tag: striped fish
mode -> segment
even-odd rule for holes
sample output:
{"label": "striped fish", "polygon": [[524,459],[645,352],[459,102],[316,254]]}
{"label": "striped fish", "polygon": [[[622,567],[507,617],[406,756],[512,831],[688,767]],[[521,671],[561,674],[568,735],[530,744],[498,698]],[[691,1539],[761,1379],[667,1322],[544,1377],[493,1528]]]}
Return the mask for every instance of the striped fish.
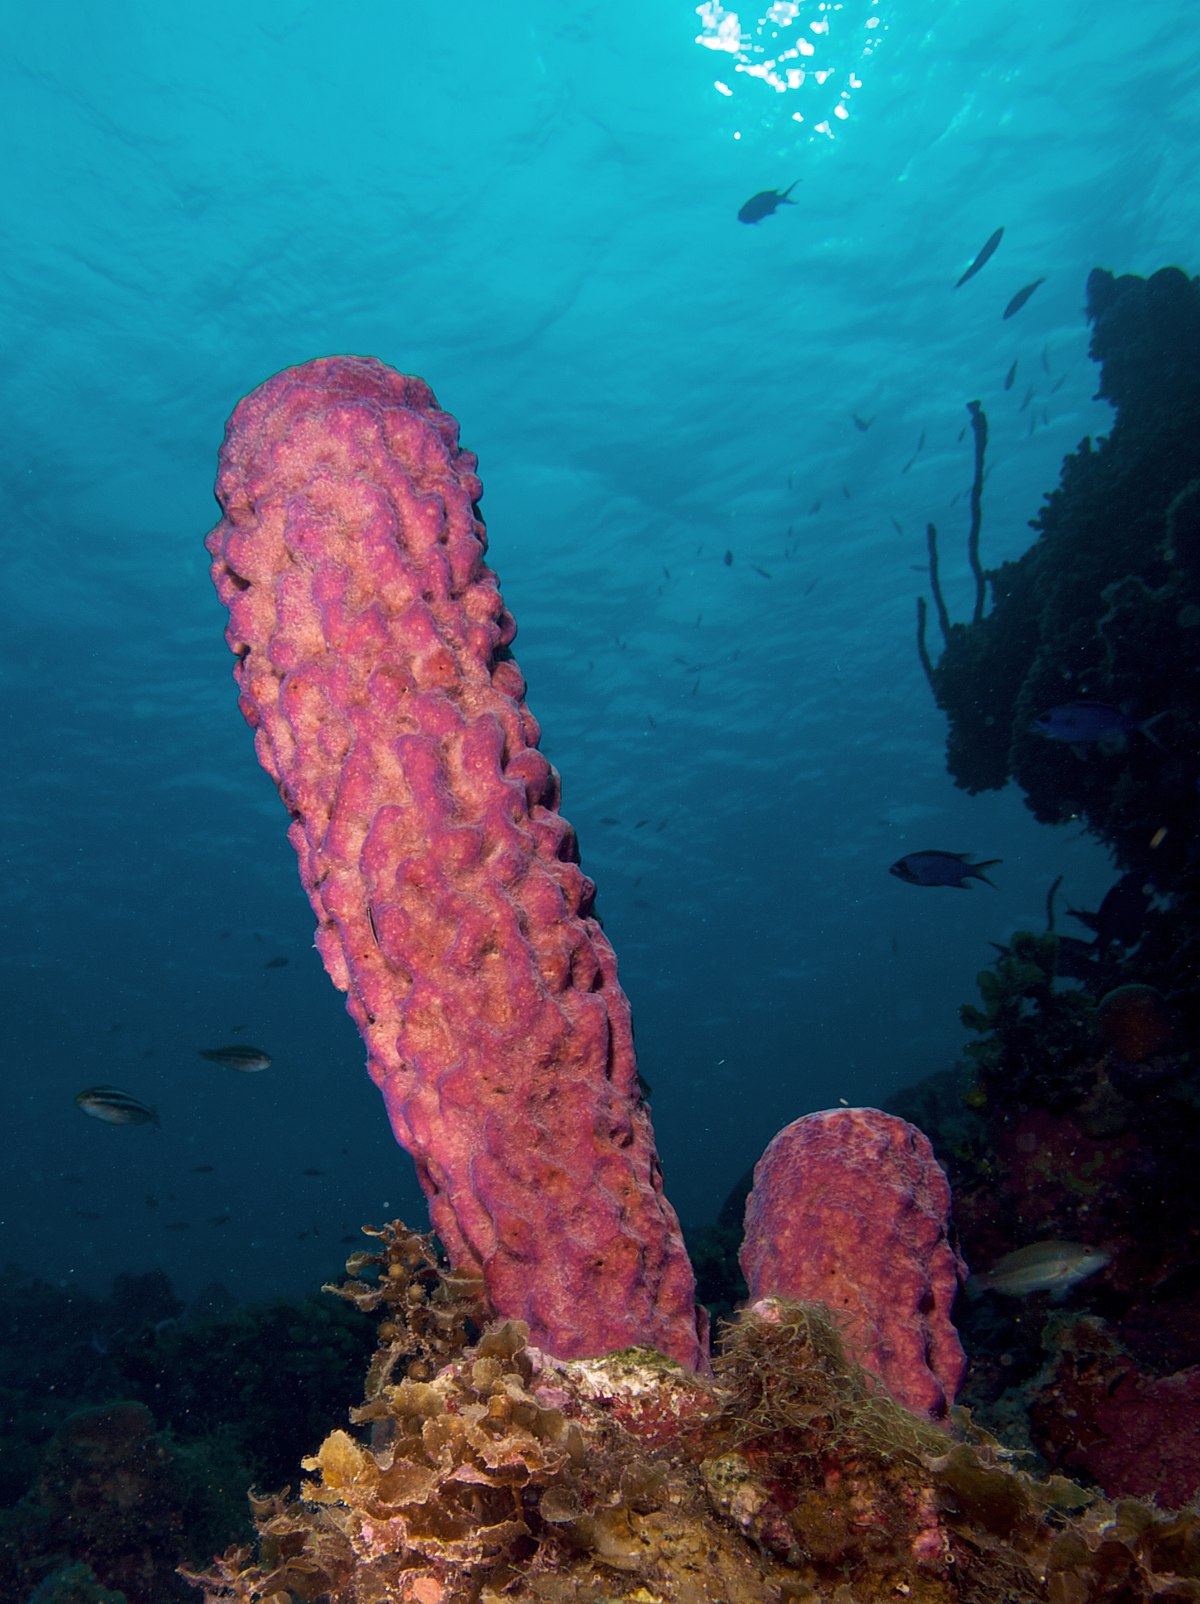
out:
{"label": "striped fish", "polygon": [[157,1110],[122,1090],[113,1086],[103,1085],[82,1090],[74,1099],[75,1104],[93,1118],[116,1125],[160,1124]]}
{"label": "striped fish", "polygon": [[244,1073],[253,1073],[265,1070],[272,1064],[272,1057],[261,1049],[248,1045],[233,1044],[210,1049],[199,1049],[200,1056],[219,1065]]}

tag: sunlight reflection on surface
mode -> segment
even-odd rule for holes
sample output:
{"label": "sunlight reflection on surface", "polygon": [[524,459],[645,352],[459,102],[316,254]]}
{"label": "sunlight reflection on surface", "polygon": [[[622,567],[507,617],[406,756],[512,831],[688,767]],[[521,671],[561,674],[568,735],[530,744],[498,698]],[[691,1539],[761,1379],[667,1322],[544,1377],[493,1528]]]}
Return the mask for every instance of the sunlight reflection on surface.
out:
{"label": "sunlight reflection on surface", "polygon": [[[776,0],[750,22],[751,11],[741,14],[715,0],[705,0],[695,9],[702,28],[695,41],[708,49],[733,58],[733,73],[764,85],[776,93],[800,95],[790,120],[804,125],[810,134],[832,138],[837,124],[849,118],[851,97],[864,83],[857,69],[874,54],[887,30],[880,0]],[[736,92],[728,79],[715,79],[713,88],[728,98]]]}

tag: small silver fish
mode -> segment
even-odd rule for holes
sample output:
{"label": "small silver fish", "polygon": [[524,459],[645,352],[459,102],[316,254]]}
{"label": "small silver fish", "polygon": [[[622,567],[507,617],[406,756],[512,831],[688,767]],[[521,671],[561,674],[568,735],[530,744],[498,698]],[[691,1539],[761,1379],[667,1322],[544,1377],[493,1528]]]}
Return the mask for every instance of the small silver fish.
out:
{"label": "small silver fish", "polygon": [[261,1049],[248,1045],[233,1044],[211,1049],[199,1049],[200,1056],[222,1066],[245,1073],[253,1073],[265,1070],[272,1064],[272,1057]]}
{"label": "small silver fish", "polygon": [[989,1272],[971,1277],[973,1286],[1019,1297],[1049,1291],[1056,1302],[1062,1298],[1076,1285],[1109,1263],[1111,1255],[1103,1250],[1068,1241],[1048,1240],[1006,1254]]}
{"label": "small silver fish", "polygon": [[159,1117],[156,1110],[129,1094],[113,1086],[103,1085],[83,1090],[73,1099],[77,1106],[88,1115],[104,1122],[119,1125],[159,1124]]}

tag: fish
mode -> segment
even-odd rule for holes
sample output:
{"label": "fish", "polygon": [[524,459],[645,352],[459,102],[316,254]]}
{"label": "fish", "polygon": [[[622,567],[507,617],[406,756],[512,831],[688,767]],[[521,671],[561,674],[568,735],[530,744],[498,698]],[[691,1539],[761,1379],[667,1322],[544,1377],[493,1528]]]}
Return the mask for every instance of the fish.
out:
{"label": "fish", "polygon": [[725,553],[723,561],[725,566],[732,566],[734,560],[732,550],[727,549]]}
{"label": "fish", "polygon": [[1045,282],[1046,278],[1042,277],[1025,286],[1014,295],[1007,305],[1001,317],[1006,320],[1014,315],[1023,308],[1041,284]]}
{"label": "fish", "polygon": [[192,1166],[192,1173],[199,1174],[207,1174],[214,1173],[215,1167],[211,1164],[200,1164]]}
{"label": "fish", "polygon": [[955,288],[960,287],[979,272],[999,247],[1004,231],[1003,225],[992,234],[956,283]]}
{"label": "fish", "polygon": [[125,1091],[108,1084],[84,1089],[74,1099],[75,1104],[91,1117],[115,1125],[125,1125],[160,1124],[159,1117],[156,1110]]}
{"label": "fish", "polygon": [[1069,745],[1077,756],[1086,757],[1088,746],[1095,746],[1108,755],[1125,750],[1130,735],[1141,732],[1156,745],[1162,746],[1152,731],[1152,726],[1163,714],[1147,720],[1137,720],[1119,706],[1098,701],[1079,700],[1051,707],[1033,721],[1032,729],[1046,738]]}
{"label": "fish", "polygon": [[789,199],[791,191],[800,180],[796,180],[782,191],[772,189],[756,193],[742,205],[737,214],[738,220],[746,224],[754,224],[773,214],[778,207],[783,204],[797,205]]}
{"label": "fish", "polygon": [[1003,387],[1005,391],[1011,390],[1017,373],[1018,363],[1015,359],[1003,380]]}
{"label": "fish", "polygon": [[1103,952],[1114,943],[1124,947],[1135,947],[1145,934],[1147,919],[1151,904],[1152,887],[1143,873],[1135,870],[1126,873],[1107,891],[1095,913],[1069,907],[1066,912],[1095,933],[1097,950]]}
{"label": "fish", "polygon": [[852,413],[851,416],[857,430],[864,433],[868,431],[875,419],[864,419],[856,413]]}
{"label": "fish", "polygon": [[268,1053],[254,1046],[236,1044],[210,1049],[199,1049],[199,1055],[210,1061],[231,1069],[246,1073],[252,1073],[265,1070],[272,1064],[272,1058]]}
{"label": "fish", "polygon": [[936,850],[925,850],[908,854],[890,866],[890,873],[910,884],[922,886],[945,886],[969,890],[967,880],[974,878],[993,884],[982,871],[998,864],[1003,860],[995,859],[972,863],[966,855]]}
{"label": "fish", "polygon": [[290,961],[288,957],[284,956],[275,956],[268,960],[264,965],[264,969],[276,969],[284,967],[288,965]]}
{"label": "fish", "polygon": [[1062,1298],[1076,1285],[1108,1264],[1112,1256],[1105,1251],[1070,1241],[1048,1240],[1019,1249],[1004,1256],[988,1272],[971,1276],[971,1284],[979,1289],[996,1291],[1012,1296],[1022,1297],[1048,1290],[1056,1302]]}

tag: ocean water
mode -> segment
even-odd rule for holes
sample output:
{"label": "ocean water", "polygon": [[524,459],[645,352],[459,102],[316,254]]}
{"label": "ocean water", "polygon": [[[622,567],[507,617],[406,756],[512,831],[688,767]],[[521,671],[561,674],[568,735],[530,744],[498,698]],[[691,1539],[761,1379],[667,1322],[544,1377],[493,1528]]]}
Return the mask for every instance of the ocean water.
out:
{"label": "ocean water", "polygon": [[[425,1217],[409,1159],[393,1143],[358,1038],[318,960],[281,808],[238,711],[202,538],[217,517],[211,489],[224,421],[242,394],[282,367],[325,353],[367,353],[426,378],[480,460],[492,561],[520,630],[515,647],[630,999],[669,1193],[686,1222],[703,1224],[781,1124],[836,1102],[870,1103],[954,1062],[966,1041],[957,1013],[997,940],[1043,923],[1047,888],[1061,873],[1066,901],[1094,907],[1114,871],[1079,828],[1036,825],[1015,790],[970,798],[945,774],[944,731],[913,649],[928,520],[938,524],[950,609],[968,615],[966,402],[980,399],[991,423],[981,551],[986,565],[1020,554],[1065,453],[1107,429],[1082,309],[1088,271],[1198,270],[1200,50],[1177,2],[810,0],[737,10],[679,0],[505,7],[377,0],[210,0],[203,8],[65,0],[37,10],[8,2],[3,17],[3,357],[4,741],[5,1154],[0,1256],[63,1283],[103,1289],[114,1272],[162,1268],[185,1297],[218,1280],[238,1296],[308,1290],[335,1273],[360,1222]],[[917,890],[887,874],[900,854],[929,846],[1003,859],[992,888]],[[76,1092],[110,1082],[158,1107],[162,1127],[109,1127],[80,1114]],[[271,1069],[241,1076],[197,1055],[230,1040],[266,1047]],[[749,195],[797,181],[791,204],[753,227],[736,220]],[[1003,225],[1002,247],[975,279],[953,287],[986,238]],[[1000,316],[1018,288],[1045,278],[1018,316]]]}

